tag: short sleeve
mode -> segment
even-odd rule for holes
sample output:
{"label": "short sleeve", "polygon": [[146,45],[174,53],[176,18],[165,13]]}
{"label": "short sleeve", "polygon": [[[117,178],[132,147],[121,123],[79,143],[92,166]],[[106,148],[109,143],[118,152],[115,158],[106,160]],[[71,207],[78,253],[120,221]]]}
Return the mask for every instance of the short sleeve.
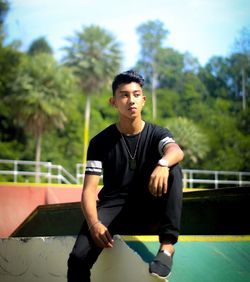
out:
{"label": "short sleeve", "polygon": [[101,157],[102,155],[100,151],[100,147],[96,141],[97,140],[92,139],[89,144],[87,155],[87,160],[86,165],[85,174],[91,175],[102,175],[103,170],[102,163],[102,159]]}
{"label": "short sleeve", "polygon": [[164,154],[164,147],[168,144],[172,143],[176,143],[171,132],[166,128],[159,128],[158,131],[157,135],[158,137],[158,150],[161,156]]}

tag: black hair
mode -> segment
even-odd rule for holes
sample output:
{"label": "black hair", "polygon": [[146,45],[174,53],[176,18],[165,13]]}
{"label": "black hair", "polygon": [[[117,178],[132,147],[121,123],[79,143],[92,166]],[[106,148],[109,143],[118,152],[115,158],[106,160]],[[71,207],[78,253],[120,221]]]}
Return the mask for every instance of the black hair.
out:
{"label": "black hair", "polygon": [[144,84],[144,79],[140,74],[133,70],[129,70],[124,72],[123,72],[119,74],[116,76],[115,77],[113,81],[112,86],[113,95],[115,95],[115,92],[120,85],[123,84],[128,84],[132,82],[134,82],[138,83],[142,88]]}

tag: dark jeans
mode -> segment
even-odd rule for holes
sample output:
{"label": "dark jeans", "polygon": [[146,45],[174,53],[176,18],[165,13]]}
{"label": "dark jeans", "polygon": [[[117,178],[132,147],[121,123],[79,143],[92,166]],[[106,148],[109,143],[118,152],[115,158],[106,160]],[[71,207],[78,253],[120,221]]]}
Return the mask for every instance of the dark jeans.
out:
{"label": "dark jeans", "polygon": [[[108,227],[109,231],[112,235],[116,234],[143,235],[159,235],[159,242],[168,242],[174,244],[177,242],[180,228],[181,213],[182,207],[182,173],[178,164],[170,169],[168,188],[167,194],[157,198],[153,196],[148,192],[139,198],[133,198],[124,203],[118,199],[110,202],[98,202],[98,215],[101,222]],[[102,250],[93,243],[86,221],[83,224],[72,251],[69,257],[68,264],[68,282],[86,282],[90,281],[90,270],[97,259]]]}

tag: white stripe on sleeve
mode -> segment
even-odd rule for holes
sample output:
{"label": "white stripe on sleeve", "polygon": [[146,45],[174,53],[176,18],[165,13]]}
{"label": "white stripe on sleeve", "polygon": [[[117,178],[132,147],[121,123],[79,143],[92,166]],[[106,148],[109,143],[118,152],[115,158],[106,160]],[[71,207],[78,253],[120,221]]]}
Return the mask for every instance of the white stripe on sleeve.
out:
{"label": "white stripe on sleeve", "polygon": [[86,166],[86,168],[85,173],[90,174],[94,174],[101,175],[102,173],[102,163],[101,161],[93,160],[88,160]]}
{"label": "white stripe on sleeve", "polygon": [[158,147],[159,152],[162,156],[164,153],[164,151],[163,150],[165,146],[166,145],[170,143],[175,143],[175,140],[173,138],[169,137],[165,137],[164,139],[160,140]]}

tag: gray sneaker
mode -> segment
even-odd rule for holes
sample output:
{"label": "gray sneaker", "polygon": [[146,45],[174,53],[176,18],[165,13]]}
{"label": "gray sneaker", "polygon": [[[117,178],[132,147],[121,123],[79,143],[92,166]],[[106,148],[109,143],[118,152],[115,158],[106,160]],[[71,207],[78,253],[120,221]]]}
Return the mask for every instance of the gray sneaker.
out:
{"label": "gray sneaker", "polygon": [[174,255],[170,256],[163,251],[159,251],[155,258],[154,259],[150,264],[149,266],[149,270],[150,274],[164,280],[170,276],[173,262],[173,256]]}

